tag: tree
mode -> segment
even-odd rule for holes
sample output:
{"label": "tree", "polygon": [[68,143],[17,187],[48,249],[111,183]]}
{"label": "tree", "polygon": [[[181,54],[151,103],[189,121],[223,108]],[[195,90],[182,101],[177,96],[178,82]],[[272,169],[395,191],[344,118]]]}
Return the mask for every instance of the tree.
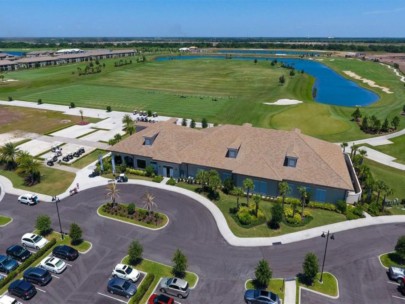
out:
{"label": "tree", "polygon": [[279,82],[281,85],[285,83],[285,79],[284,75],[283,75],[279,77]]}
{"label": "tree", "polygon": [[351,114],[351,116],[355,121],[359,121],[359,120],[362,116],[360,109],[357,107],[355,111]]}
{"label": "tree", "polygon": [[376,201],[378,205],[379,203],[379,199],[382,191],[388,187],[384,181],[380,180],[376,181],[375,185],[375,189],[377,192],[377,199]]}
{"label": "tree", "polygon": [[84,119],[83,116],[83,110],[81,109],[80,108],[79,112],[81,116],[81,121],[82,123]]}
{"label": "tree", "polygon": [[295,76],[295,70],[293,69],[291,69],[289,74],[291,77]]}
{"label": "tree", "polygon": [[143,197],[144,206],[147,211],[148,211],[148,215],[149,215],[153,208],[156,207],[157,207],[157,205],[154,201],[155,197],[149,192],[146,192]]}
{"label": "tree", "polygon": [[132,241],[129,246],[128,251],[128,260],[130,265],[135,265],[139,263],[142,259],[143,249],[142,245],[137,241]]}
{"label": "tree", "polygon": [[188,265],[187,257],[178,249],[177,249],[172,259],[173,265],[174,263],[172,271],[173,275],[180,278],[184,278],[185,276]]}
{"label": "tree", "polygon": [[208,123],[206,118],[203,118],[202,121],[202,128],[207,128],[208,127]]}
{"label": "tree", "polygon": [[259,288],[267,288],[269,281],[272,277],[272,271],[267,261],[263,259],[261,260],[260,260],[255,270],[255,275],[254,284]]}
{"label": "tree", "polygon": [[239,198],[244,195],[243,189],[239,187],[237,187],[233,189],[231,193],[232,195],[236,196],[236,204],[237,202],[236,207],[238,211],[240,207],[239,201]]}
{"label": "tree", "polygon": [[400,118],[397,116],[395,116],[391,122],[391,124],[395,131],[396,130],[397,130],[398,127],[400,123]]}
{"label": "tree", "polygon": [[387,118],[386,118],[383,123],[381,129],[383,132],[387,132],[389,129],[389,122]]}
{"label": "tree", "polygon": [[277,203],[275,204],[274,204],[271,210],[272,217],[269,223],[270,228],[274,229],[278,229],[280,228],[280,224],[282,220],[283,216],[283,208],[281,204]]}
{"label": "tree", "polygon": [[190,124],[190,128],[195,128],[196,124],[194,119],[192,119]]}
{"label": "tree", "polygon": [[319,271],[318,260],[315,254],[313,253],[308,253],[305,257],[305,259],[303,263],[303,271],[305,278],[309,284],[313,285],[312,284],[316,276]]}
{"label": "tree", "polygon": [[308,194],[306,188],[306,187],[301,186],[297,188],[299,189],[298,190],[300,194],[301,204],[302,207],[301,212],[301,217],[305,216],[304,215],[304,207],[306,200],[308,196]]}
{"label": "tree", "polygon": [[387,196],[390,196],[394,194],[394,190],[390,187],[387,185],[385,185],[385,186],[382,191],[383,191],[382,209],[382,213],[383,212],[385,211],[385,207],[386,201]]}
{"label": "tree", "polygon": [[282,197],[282,210],[284,210],[285,198],[287,194],[291,191],[291,189],[288,184],[287,182],[283,181],[278,184],[279,195],[283,196]]}
{"label": "tree", "polygon": [[5,76],[2,74],[0,74],[0,78],[3,83]]}
{"label": "tree", "polygon": [[368,132],[369,128],[368,116],[365,116],[362,121],[361,128],[364,132]]}
{"label": "tree", "polygon": [[119,188],[118,190],[117,185],[114,181],[113,183],[109,183],[107,186],[107,192],[106,196],[110,199],[114,207],[115,207],[117,198],[119,198]]}
{"label": "tree", "polygon": [[126,128],[126,131],[130,134],[128,135],[132,135],[135,131],[136,130],[134,125],[133,124],[129,126]]}
{"label": "tree", "polygon": [[405,260],[405,235],[404,235],[399,238],[395,247],[395,249],[396,253],[400,256],[402,260]]}
{"label": "tree", "polygon": [[252,179],[248,178],[245,178],[243,182],[243,188],[246,192],[247,205],[249,205],[249,199],[250,191],[253,191],[254,189],[254,183]]}
{"label": "tree", "polygon": [[186,118],[183,118],[182,121],[182,126],[187,126],[187,122]]}
{"label": "tree", "polygon": [[343,142],[341,145],[342,149],[343,149],[343,153],[345,153],[345,149],[348,147],[348,143],[347,142]]}
{"label": "tree", "polygon": [[107,112],[111,112],[112,110],[111,106],[107,106],[106,109]]}
{"label": "tree", "polygon": [[17,160],[18,165],[17,170],[17,172],[21,174],[25,177],[27,185],[32,185],[38,182],[40,182],[40,173],[39,168],[40,170],[41,165],[36,159],[27,152],[23,152],[25,153],[19,153]]}
{"label": "tree", "polygon": [[130,116],[129,114],[125,114],[122,119],[122,123],[124,124],[126,132],[128,132],[131,136],[134,131],[135,131],[134,122]]}
{"label": "tree", "polygon": [[71,239],[71,244],[73,245],[80,244],[82,241],[82,230],[78,224],[74,223],[72,223],[70,227],[69,235]]}
{"label": "tree", "polygon": [[0,147],[0,159],[1,161],[6,163],[6,169],[8,170],[12,170],[16,168],[17,164],[16,160],[18,155],[19,149],[16,144],[9,142]]}
{"label": "tree", "polygon": [[257,63],[257,59],[255,57],[254,62],[256,65]]}
{"label": "tree", "polygon": [[208,170],[208,184],[209,188],[213,191],[216,191],[221,185],[222,184],[218,171],[214,170],[210,170],[209,172]]}
{"label": "tree", "polygon": [[232,193],[232,191],[234,188],[234,183],[232,178],[230,177],[229,177],[225,179],[223,183],[223,189],[222,189],[224,193],[228,194]]}
{"label": "tree", "polygon": [[[404,112],[405,114],[405,105],[403,105],[402,112]],[[404,85],[405,85],[405,84],[404,83]]]}
{"label": "tree", "polygon": [[47,215],[39,215],[36,220],[36,229],[40,232],[38,233],[44,236],[50,233],[52,229],[51,228],[51,220],[49,216]]}
{"label": "tree", "polygon": [[257,218],[258,215],[259,207],[261,199],[260,195],[258,195],[256,194],[253,199],[254,199],[255,205],[255,214]]}
{"label": "tree", "polygon": [[207,187],[208,183],[209,175],[207,171],[203,170],[198,170],[196,175],[196,179],[201,183],[202,187],[203,188]]}
{"label": "tree", "polygon": [[70,102],[70,108],[75,108],[75,103],[74,102]]}

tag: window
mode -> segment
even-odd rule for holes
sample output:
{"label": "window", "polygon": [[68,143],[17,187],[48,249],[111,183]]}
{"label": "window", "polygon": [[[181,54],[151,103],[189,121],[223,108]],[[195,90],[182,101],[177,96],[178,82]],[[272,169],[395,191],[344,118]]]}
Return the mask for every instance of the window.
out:
{"label": "window", "polygon": [[151,138],[145,138],[144,146],[145,145],[151,145],[152,143],[152,142]]}
{"label": "window", "polygon": [[147,168],[146,167],[146,161],[141,159],[137,159],[137,167],[143,169]]}
{"label": "window", "polygon": [[294,157],[289,157],[287,156],[284,161],[284,166],[289,167],[296,167],[297,163],[297,161],[298,159]]}
{"label": "window", "polygon": [[238,149],[232,148],[228,148],[228,151],[226,157],[229,158],[236,158],[238,153]]}

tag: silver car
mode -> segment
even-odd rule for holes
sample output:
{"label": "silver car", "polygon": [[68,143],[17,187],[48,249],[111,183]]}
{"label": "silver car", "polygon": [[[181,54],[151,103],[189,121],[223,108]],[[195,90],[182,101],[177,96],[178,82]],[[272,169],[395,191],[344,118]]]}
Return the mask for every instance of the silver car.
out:
{"label": "silver car", "polygon": [[395,267],[391,266],[390,268],[389,266],[389,275],[390,279],[399,282],[397,283],[401,283],[403,277],[404,279],[405,275],[405,268]]}
{"label": "silver car", "polygon": [[162,278],[159,288],[161,292],[173,295],[178,297],[179,298],[186,298],[189,294],[189,285],[187,281],[177,278]]}

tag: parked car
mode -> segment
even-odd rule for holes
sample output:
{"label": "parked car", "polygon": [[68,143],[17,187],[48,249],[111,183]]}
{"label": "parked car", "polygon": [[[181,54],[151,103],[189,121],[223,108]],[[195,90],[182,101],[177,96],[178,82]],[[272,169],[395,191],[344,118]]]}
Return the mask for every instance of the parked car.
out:
{"label": "parked car", "polygon": [[388,271],[390,279],[399,282],[397,283],[401,283],[403,277],[404,279],[405,275],[405,268],[395,267],[391,266]]}
{"label": "parked car", "polygon": [[2,295],[4,296],[0,296],[0,304],[22,304],[22,303],[18,301],[14,298],[11,297],[7,295]]}
{"label": "parked car", "polygon": [[176,296],[180,298],[186,298],[189,294],[189,285],[187,281],[177,278],[162,278],[160,285],[160,291],[164,293],[170,294]]}
{"label": "parked car", "polygon": [[90,178],[95,177],[100,175],[99,171],[94,171],[90,174],[89,175]]}
{"label": "parked car", "polygon": [[113,278],[108,282],[107,289],[109,293],[124,296],[127,298],[129,298],[136,294],[137,289],[136,285],[126,280],[119,278]]}
{"label": "parked car", "polygon": [[52,277],[49,271],[39,267],[30,267],[24,272],[23,276],[24,280],[25,280],[32,283],[37,285],[44,286],[48,284],[52,279]]}
{"label": "parked car", "polygon": [[114,179],[118,182],[128,182],[128,177],[123,173],[122,173]]}
{"label": "parked car", "polygon": [[22,195],[18,197],[18,202],[29,205],[33,205],[39,203],[39,200],[38,196],[33,194],[28,193],[23,195]]}
{"label": "parked car", "polygon": [[8,290],[9,294],[14,295],[21,298],[25,300],[28,300],[35,296],[35,294],[38,292],[33,284],[24,280],[16,280],[9,285]]}
{"label": "parked car", "polygon": [[131,282],[135,283],[139,278],[140,276],[140,272],[127,265],[123,264],[117,264],[114,269],[112,273],[112,277],[116,277],[131,281]]}
{"label": "parked car", "polygon": [[44,247],[48,242],[46,239],[41,236],[31,233],[27,233],[25,234],[24,234],[21,240],[22,245],[25,247],[29,247],[34,248],[38,250]]}
{"label": "parked car", "polygon": [[13,245],[9,247],[8,247],[6,251],[6,254],[11,257],[17,260],[18,261],[22,262],[24,261],[31,256],[31,252],[19,245]]}
{"label": "parked car", "polygon": [[158,294],[154,294],[149,298],[148,303],[149,304],[175,304],[174,299],[168,296],[163,294],[157,295]]}
{"label": "parked car", "polygon": [[404,296],[405,294],[405,278],[402,278],[399,288],[399,289]]}
{"label": "parked car", "polygon": [[250,304],[279,304],[281,303],[279,298],[278,295],[269,291],[261,290],[247,289],[244,296],[245,303]]}
{"label": "parked car", "polygon": [[75,249],[69,246],[65,245],[59,245],[54,248],[52,253],[53,255],[54,256],[65,260],[72,261],[76,259],[79,255],[78,251]]}
{"label": "parked car", "polygon": [[40,266],[42,268],[54,273],[58,273],[57,274],[61,273],[65,270],[67,266],[65,262],[58,258],[54,257],[46,257],[41,261]]}
{"label": "parked car", "polygon": [[0,255],[0,271],[8,274],[9,273],[17,268],[20,265],[13,259],[5,255]]}

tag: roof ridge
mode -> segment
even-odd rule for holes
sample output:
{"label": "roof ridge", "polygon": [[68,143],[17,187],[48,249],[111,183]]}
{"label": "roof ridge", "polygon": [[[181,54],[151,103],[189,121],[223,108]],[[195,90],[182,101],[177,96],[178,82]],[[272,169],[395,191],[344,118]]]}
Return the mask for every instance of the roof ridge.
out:
{"label": "roof ridge", "polygon": [[[353,187],[353,185],[351,185],[347,184],[345,180],[343,179],[341,175],[337,173],[335,169],[330,166],[328,162],[326,162],[320,154],[309,144],[307,142],[303,136],[303,134],[301,133],[295,133],[295,136],[297,136],[303,141],[305,145],[311,149],[323,162],[324,163],[328,166],[341,181],[343,181],[343,183],[350,187]],[[317,138],[316,140],[318,140]]]}

